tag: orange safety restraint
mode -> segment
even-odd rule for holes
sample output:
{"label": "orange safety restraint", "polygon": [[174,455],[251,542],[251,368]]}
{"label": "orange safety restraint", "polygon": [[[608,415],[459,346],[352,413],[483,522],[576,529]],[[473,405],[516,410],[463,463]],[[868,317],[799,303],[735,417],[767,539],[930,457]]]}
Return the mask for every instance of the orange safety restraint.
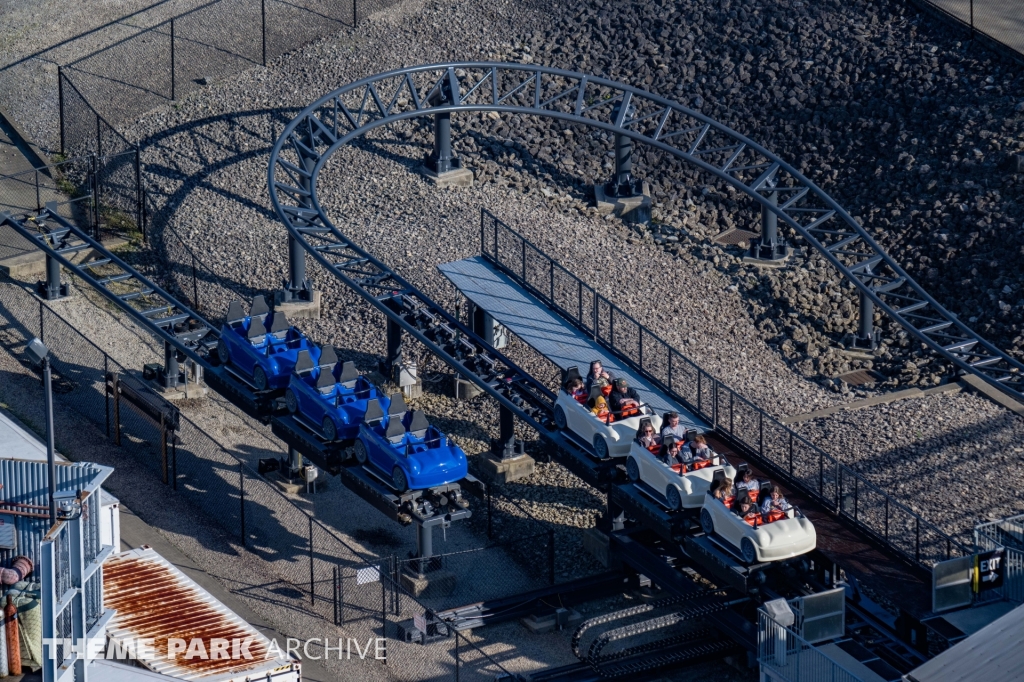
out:
{"label": "orange safety restraint", "polygon": [[753,491],[747,488],[748,495],[753,503],[758,502],[759,490]]}
{"label": "orange safety restraint", "polygon": [[620,418],[625,418],[636,415],[640,413],[639,409],[636,407],[627,407],[620,411]]}
{"label": "orange safety restraint", "polygon": [[671,469],[676,473],[681,475],[687,473],[687,468],[685,464],[680,463],[671,465]]}
{"label": "orange safety restraint", "polygon": [[781,520],[786,518],[786,513],[778,509],[774,509],[769,512],[766,523],[769,523]]}
{"label": "orange safety restraint", "polygon": [[693,463],[693,469],[698,470],[706,467],[711,465],[711,460],[706,460],[704,461],[697,461]]}
{"label": "orange safety restraint", "polygon": [[601,393],[605,398],[609,397],[612,391],[612,386],[609,384],[601,387]]}
{"label": "orange safety restraint", "polygon": [[761,521],[759,513],[750,512],[742,518],[749,526],[756,527],[761,524],[759,522]]}

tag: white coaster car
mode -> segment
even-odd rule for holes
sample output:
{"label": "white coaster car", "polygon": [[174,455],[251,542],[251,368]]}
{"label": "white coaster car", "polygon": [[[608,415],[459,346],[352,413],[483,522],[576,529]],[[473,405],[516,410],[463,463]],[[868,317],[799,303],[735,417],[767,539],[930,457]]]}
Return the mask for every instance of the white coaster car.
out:
{"label": "white coaster car", "polygon": [[749,564],[784,560],[810,552],[816,547],[816,534],[812,523],[794,507],[790,508],[782,518],[765,523],[758,521],[752,525],[726,507],[724,503],[709,493],[705,497],[700,519],[702,529],[709,535],[713,534],[726,543],[736,549],[744,561]]}
{"label": "white coaster car", "polygon": [[624,457],[629,454],[631,444],[637,432],[641,419],[649,418],[656,429],[660,429],[661,419],[649,406],[641,404],[635,415],[616,419],[613,412],[611,420],[602,419],[593,414],[587,406],[577,401],[562,388],[558,393],[554,413],[555,425],[561,430],[568,430],[584,441],[591,444],[597,457],[603,459],[609,457]]}
{"label": "white coaster car", "polygon": [[638,439],[633,439],[626,465],[626,471],[631,481],[642,483],[664,497],[664,502],[670,511],[701,508],[716,472],[723,471],[726,477],[735,478],[737,471],[716,453],[709,465],[682,473],[682,465],[669,466],[659,457],[643,446]]}

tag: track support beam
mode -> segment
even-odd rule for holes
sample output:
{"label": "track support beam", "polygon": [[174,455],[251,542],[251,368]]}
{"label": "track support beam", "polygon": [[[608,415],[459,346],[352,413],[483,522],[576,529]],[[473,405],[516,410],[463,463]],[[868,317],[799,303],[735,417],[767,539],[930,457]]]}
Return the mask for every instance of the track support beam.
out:
{"label": "track support beam", "polygon": [[416,398],[422,394],[422,383],[418,376],[418,368],[415,361],[405,357],[404,346],[404,334],[400,325],[389,317],[387,321],[386,334],[387,349],[385,359],[379,363],[379,371],[399,386],[406,398]]}
{"label": "track support beam", "polygon": [[780,238],[778,232],[778,216],[772,209],[778,207],[778,192],[773,191],[765,195],[770,206],[761,205],[761,236],[752,239],[748,257],[751,261],[770,262],[784,261],[788,255],[788,250],[784,239]]}

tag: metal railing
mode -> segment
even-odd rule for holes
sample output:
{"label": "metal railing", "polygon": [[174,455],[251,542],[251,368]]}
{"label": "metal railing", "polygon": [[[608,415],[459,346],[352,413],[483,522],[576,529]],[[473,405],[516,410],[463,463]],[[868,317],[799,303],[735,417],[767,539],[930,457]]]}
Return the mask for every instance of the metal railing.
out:
{"label": "metal railing", "polygon": [[481,254],[541,301],[671,397],[708,422],[740,451],[830,511],[889,549],[914,567],[925,569],[937,561],[970,553],[970,549],[762,410],[679,352],[484,208],[481,214]]}
{"label": "metal railing", "polygon": [[972,40],[978,33],[996,46],[1010,51],[1010,55],[1024,62],[1024,3],[1020,0],[914,0],[915,4],[936,13],[945,20],[970,31]]}
{"label": "metal railing", "polygon": [[983,602],[1004,599],[1018,603],[1024,603],[1024,514],[979,524],[975,528],[975,548],[978,553],[985,552],[1000,548],[1004,548],[1003,585],[996,589],[976,595],[975,602]]}
{"label": "metal railing", "polygon": [[825,653],[808,642],[799,635],[776,621],[763,611],[759,610],[758,659],[762,674],[767,673],[771,680],[790,682],[863,682],[861,678],[852,673]]}

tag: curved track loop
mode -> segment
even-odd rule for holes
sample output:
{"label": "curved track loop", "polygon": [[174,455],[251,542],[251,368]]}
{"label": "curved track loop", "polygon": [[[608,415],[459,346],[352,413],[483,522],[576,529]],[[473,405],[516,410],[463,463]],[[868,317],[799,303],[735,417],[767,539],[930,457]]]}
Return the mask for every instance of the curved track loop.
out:
{"label": "curved track loop", "polygon": [[[739,189],[778,215],[849,280],[909,332],[942,357],[1017,398],[1024,401],[1024,365],[980,337],[923,290],[842,207],[789,164],[751,140],[704,115],[647,92],[606,79],[534,65],[467,62],[410,67],[365,78],[321,97],[288,125],[274,147],[268,172],[272,204],[294,238],[323,265],[333,270],[332,244],[350,244],[320,208],[315,181],[328,157],[353,138],[396,121],[446,112],[489,111],[546,116],[622,134],[685,160]],[[779,205],[769,201],[774,192]]]}

